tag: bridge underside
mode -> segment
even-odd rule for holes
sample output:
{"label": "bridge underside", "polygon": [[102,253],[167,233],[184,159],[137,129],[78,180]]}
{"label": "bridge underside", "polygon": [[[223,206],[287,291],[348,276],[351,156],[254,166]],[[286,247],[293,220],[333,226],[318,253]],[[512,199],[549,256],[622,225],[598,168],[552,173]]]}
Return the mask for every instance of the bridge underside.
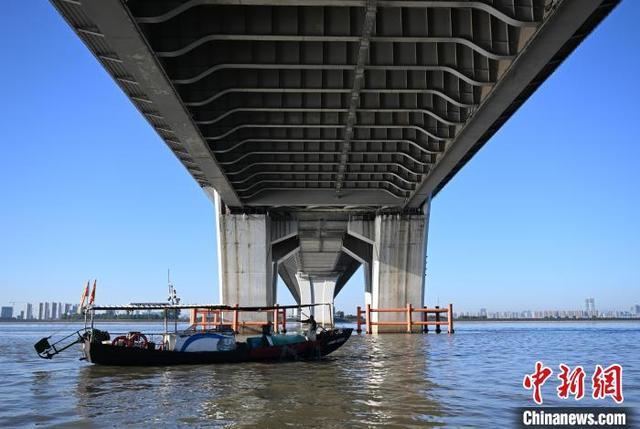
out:
{"label": "bridge underside", "polygon": [[[429,202],[606,15],[618,2],[609,0],[494,0],[474,1],[382,0],[80,0],[51,0],[63,16],[208,195],[217,200],[222,300],[247,304],[271,304],[275,299],[274,280],[279,273],[298,301],[336,295],[358,266],[365,264],[368,296],[372,303],[421,305],[424,284],[412,276],[423,277]],[[420,261],[383,255],[385,248],[415,252],[414,236],[420,237]],[[361,225],[368,233],[354,233],[353,225]]]}

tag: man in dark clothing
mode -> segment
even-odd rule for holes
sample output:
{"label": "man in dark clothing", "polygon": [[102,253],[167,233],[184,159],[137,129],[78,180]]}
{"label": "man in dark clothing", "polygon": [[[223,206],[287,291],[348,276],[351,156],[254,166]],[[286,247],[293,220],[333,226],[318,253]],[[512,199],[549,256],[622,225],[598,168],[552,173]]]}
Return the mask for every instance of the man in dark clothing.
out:
{"label": "man in dark clothing", "polygon": [[272,333],[272,322],[268,321],[265,325],[262,325],[262,345],[265,347],[272,345],[272,342],[270,341]]}
{"label": "man in dark clothing", "polygon": [[307,338],[311,341],[315,341],[316,337],[317,322],[315,320],[313,315],[310,315],[308,319],[306,320],[301,320],[301,323],[304,323],[309,324],[309,328],[307,334]]}

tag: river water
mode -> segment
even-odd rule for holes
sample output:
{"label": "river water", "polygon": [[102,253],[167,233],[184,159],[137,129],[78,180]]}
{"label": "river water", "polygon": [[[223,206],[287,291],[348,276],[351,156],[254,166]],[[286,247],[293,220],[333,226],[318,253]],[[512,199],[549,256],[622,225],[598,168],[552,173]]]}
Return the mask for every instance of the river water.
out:
{"label": "river water", "polygon": [[[339,350],[322,361],[261,364],[236,364],[208,366],[141,368],[98,367],[79,360],[79,347],[48,361],[37,358],[33,349],[34,341],[57,330],[72,331],[75,327],[56,324],[0,324],[0,427],[44,426],[59,427],[180,427],[364,427],[510,427],[514,423],[514,407],[533,406],[531,393],[522,387],[523,375],[533,372],[535,360],[541,360],[555,372],[542,389],[544,405],[616,405],[609,399],[596,401],[590,398],[579,402],[556,399],[558,364],[583,365],[589,382],[595,365],[622,364],[623,370],[624,406],[637,408],[640,404],[640,322],[552,323],[457,323],[455,335],[417,334],[355,335]],[[113,331],[142,330],[160,331],[161,325],[104,325],[98,327]],[[586,397],[592,392],[587,382]]]}

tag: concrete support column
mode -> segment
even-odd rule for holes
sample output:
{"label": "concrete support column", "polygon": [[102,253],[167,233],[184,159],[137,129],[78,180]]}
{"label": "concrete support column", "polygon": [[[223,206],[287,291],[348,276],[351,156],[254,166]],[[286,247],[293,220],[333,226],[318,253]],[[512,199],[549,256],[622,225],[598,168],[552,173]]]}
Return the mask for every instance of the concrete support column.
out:
{"label": "concrete support column", "polygon": [[[426,217],[422,215],[378,215],[375,220],[375,242],[373,246],[372,265],[372,308],[402,308],[410,304],[414,307],[422,307],[424,300],[424,291],[426,232],[427,226]],[[372,321],[406,321],[406,313],[373,313]],[[406,326],[373,326],[373,332],[383,332],[406,331]],[[414,332],[419,332],[422,327],[416,327]]]}
{"label": "concrete support column", "polygon": [[[219,300],[220,304],[258,307],[274,306],[276,302],[277,275],[281,264],[298,251],[297,222],[285,219],[272,219],[268,214],[233,214],[228,212],[216,194],[216,224],[218,240]],[[241,314],[241,320],[254,320],[264,321],[272,319],[272,313],[251,313]]]}
{"label": "concrete support column", "polygon": [[[354,219],[349,221],[348,233],[343,242],[343,250],[361,262],[365,270],[365,304],[370,304],[372,308],[406,308],[407,303],[417,307],[422,307],[424,302],[426,253],[430,201],[426,201],[423,213],[387,214],[378,215],[373,219]],[[391,321],[398,322],[406,320],[406,311],[396,313],[372,313],[372,321]],[[406,326],[373,326],[373,332],[381,332],[406,331]],[[414,332],[420,332],[422,327],[415,327]]]}
{"label": "concrete support column", "polygon": [[[271,251],[271,233],[270,228],[271,222],[267,214],[234,214],[226,213],[220,199],[216,197],[216,222],[218,245],[219,297],[220,304],[247,306],[271,306],[275,304],[276,294],[276,276]],[[241,315],[240,320],[254,320],[265,321],[272,317],[268,314],[249,313]]]}
{"label": "concrete support column", "polygon": [[267,215],[229,214],[219,214],[218,223],[218,246],[220,293],[220,303],[229,305],[252,306],[271,306],[275,304],[275,278],[271,253],[271,245],[269,239],[269,220]]}
{"label": "concrete support column", "polygon": [[313,315],[318,324],[327,326],[332,324],[333,320],[333,309],[336,281],[329,279],[317,279],[311,278],[303,273],[298,273],[296,276],[298,284],[300,288],[301,304],[313,304],[328,303],[332,306],[317,306],[301,310],[307,315]]}

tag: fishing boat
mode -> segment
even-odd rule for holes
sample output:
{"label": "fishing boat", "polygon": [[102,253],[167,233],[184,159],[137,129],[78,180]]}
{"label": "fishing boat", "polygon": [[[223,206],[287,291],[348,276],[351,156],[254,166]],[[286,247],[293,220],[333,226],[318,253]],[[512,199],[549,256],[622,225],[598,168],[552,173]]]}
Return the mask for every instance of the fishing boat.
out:
{"label": "fishing boat", "polygon": [[[233,363],[267,361],[286,361],[319,359],[335,351],[348,340],[352,332],[349,328],[325,329],[319,326],[315,332],[308,331],[305,335],[299,334],[272,333],[269,327],[274,326],[268,322],[263,325],[261,335],[245,336],[241,341],[236,337],[238,328],[237,317],[238,312],[277,312],[291,308],[315,307],[313,305],[266,307],[247,307],[216,305],[181,305],[173,303],[162,304],[132,304],[120,306],[104,306],[90,305],[85,308],[85,327],[51,343],[51,337],[44,337],[33,346],[40,358],[49,359],[76,344],[80,344],[86,360],[96,365],[142,366]],[[96,311],[110,311],[121,310],[132,311],[143,310],[147,311],[160,310],[164,312],[164,333],[129,332],[120,334],[113,334],[94,327]],[[181,310],[199,311],[214,315],[232,313],[234,322],[228,325],[223,318],[212,324],[192,322],[188,329],[178,330],[178,315]],[[169,329],[170,319],[173,319],[173,329]],[[253,322],[259,326],[261,322]]]}

